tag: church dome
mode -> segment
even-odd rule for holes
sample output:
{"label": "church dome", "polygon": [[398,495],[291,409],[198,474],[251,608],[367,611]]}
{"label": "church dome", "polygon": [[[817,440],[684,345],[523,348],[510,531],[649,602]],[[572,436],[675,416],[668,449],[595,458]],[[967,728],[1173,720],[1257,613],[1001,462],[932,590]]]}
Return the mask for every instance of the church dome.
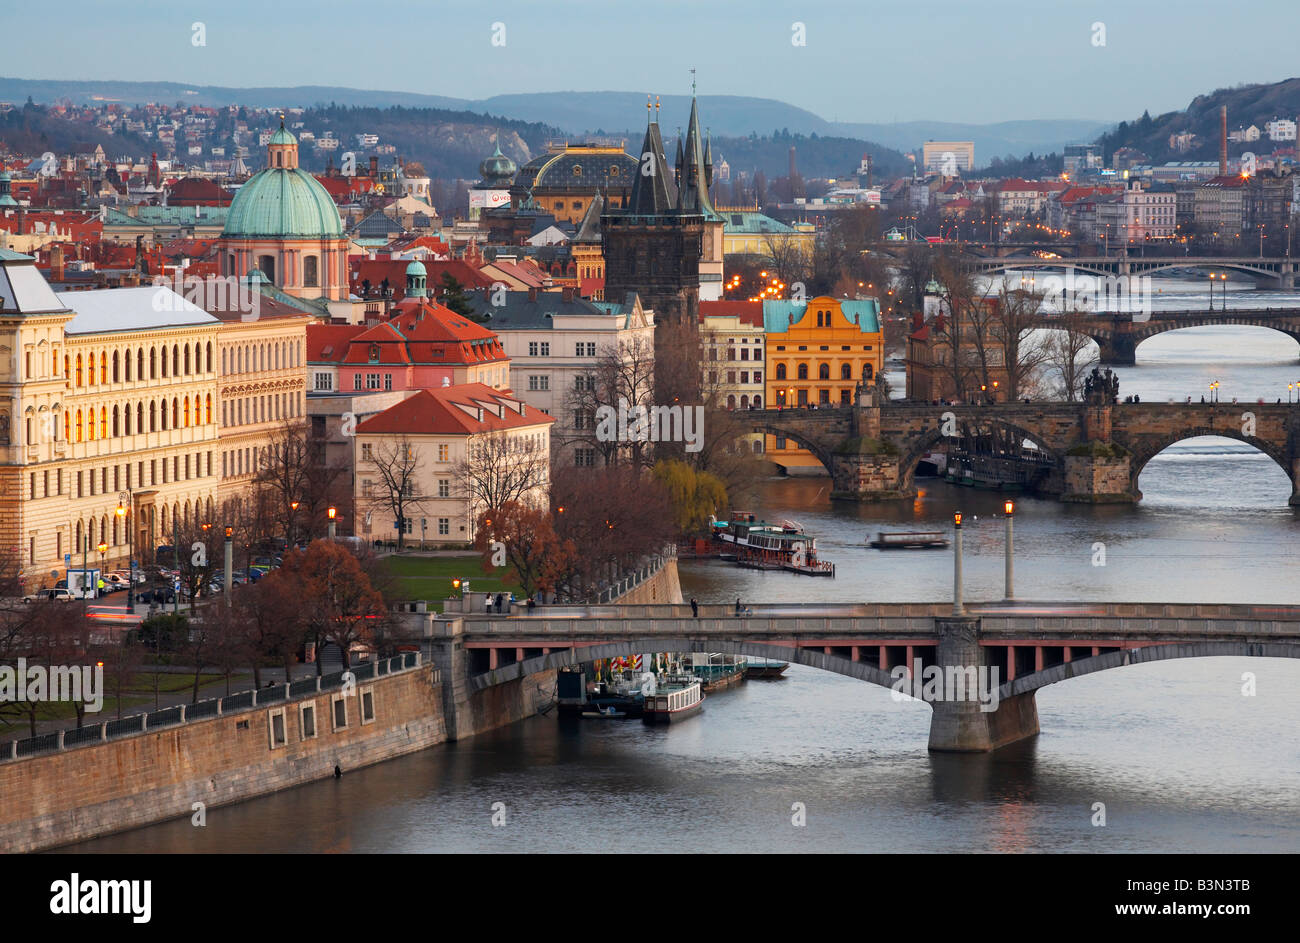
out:
{"label": "church dome", "polygon": [[408,276],[419,276],[423,277],[427,275],[426,267],[418,260],[414,260],[406,267],[405,274]]}
{"label": "church dome", "polygon": [[518,168],[514,161],[502,153],[498,142],[493,154],[484,160],[480,165],[480,172],[484,181],[489,183],[498,182],[507,183],[516,173]]}
{"label": "church dome", "polygon": [[313,176],[297,167],[297,139],[281,125],[271,138],[268,147],[269,167],[252,176],[238,191],[231,202],[222,238],[337,238],[343,236],[342,222],[336,206],[325,187]]}

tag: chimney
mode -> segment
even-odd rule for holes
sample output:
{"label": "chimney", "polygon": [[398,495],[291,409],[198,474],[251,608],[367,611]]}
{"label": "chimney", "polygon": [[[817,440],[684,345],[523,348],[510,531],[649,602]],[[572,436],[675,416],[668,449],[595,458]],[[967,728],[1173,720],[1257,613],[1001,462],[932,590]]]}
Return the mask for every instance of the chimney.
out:
{"label": "chimney", "polygon": [[566,303],[571,302],[574,296],[574,289],[570,286],[564,286],[561,291],[562,301]]}
{"label": "chimney", "polygon": [[49,256],[53,280],[61,283],[64,279],[64,253],[61,245],[56,244],[51,248]]}
{"label": "chimney", "polygon": [[1220,133],[1221,131],[1219,154],[1219,176],[1227,175],[1228,158],[1227,160],[1227,112],[1226,105],[1221,105],[1220,110]]}
{"label": "chimney", "polygon": [[373,178],[377,176],[378,170],[378,157],[374,155],[369,157],[369,176]]}
{"label": "chimney", "polygon": [[528,298],[529,302],[536,302],[537,298],[537,288],[534,286],[528,288]]}

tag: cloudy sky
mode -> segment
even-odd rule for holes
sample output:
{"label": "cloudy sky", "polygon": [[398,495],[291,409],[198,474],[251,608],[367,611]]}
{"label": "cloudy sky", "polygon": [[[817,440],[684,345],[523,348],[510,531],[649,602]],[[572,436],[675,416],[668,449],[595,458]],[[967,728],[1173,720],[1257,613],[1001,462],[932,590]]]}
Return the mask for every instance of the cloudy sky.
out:
{"label": "cloudy sky", "polygon": [[[0,73],[14,78],[158,80],[233,86],[328,85],[431,93],[471,99],[521,91],[608,90],[667,93],[689,92],[691,67],[697,68],[700,93],[773,97],[840,121],[942,120],[988,122],[1021,118],[1090,118],[1110,120],[1182,108],[1196,95],[1235,84],[1276,81],[1297,72],[1293,50],[1300,19],[1299,0],[1257,0],[1244,9],[1205,0],[911,0],[388,0],[382,3],[287,0],[64,0],[55,6],[0,0],[0,32],[6,39]],[[191,43],[193,24],[203,23],[206,46]]]}

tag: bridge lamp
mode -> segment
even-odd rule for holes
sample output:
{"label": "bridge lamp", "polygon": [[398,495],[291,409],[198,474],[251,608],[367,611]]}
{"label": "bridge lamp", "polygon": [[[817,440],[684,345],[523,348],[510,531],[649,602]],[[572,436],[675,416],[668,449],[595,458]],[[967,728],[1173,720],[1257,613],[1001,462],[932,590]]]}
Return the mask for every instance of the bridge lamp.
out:
{"label": "bridge lamp", "polygon": [[962,595],[962,512],[954,512],[954,569],[953,616],[961,617],[964,613]]}
{"label": "bridge lamp", "polygon": [[1014,598],[1013,587],[1013,529],[1014,501],[1009,499],[1004,502],[1005,520],[1005,597],[1008,601]]}

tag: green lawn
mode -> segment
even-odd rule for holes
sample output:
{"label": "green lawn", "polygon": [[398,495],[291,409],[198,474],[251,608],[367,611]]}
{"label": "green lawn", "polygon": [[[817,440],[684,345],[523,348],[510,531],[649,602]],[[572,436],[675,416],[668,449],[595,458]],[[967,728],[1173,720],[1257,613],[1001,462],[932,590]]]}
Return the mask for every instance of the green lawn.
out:
{"label": "green lawn", "polygon": [[453,594],[452,579],[457,577],[470,582],[471,593],[517,590],[517,586],[504,580],[509,575],[513,581],[513,573],[502,567],[491,574],[484,574],[479,554],[470,553],[464,555],[431,557],[393,556],[386,559],[391,573],[397,578],[401,600],[436,602],[440,612],[442,600]]}

